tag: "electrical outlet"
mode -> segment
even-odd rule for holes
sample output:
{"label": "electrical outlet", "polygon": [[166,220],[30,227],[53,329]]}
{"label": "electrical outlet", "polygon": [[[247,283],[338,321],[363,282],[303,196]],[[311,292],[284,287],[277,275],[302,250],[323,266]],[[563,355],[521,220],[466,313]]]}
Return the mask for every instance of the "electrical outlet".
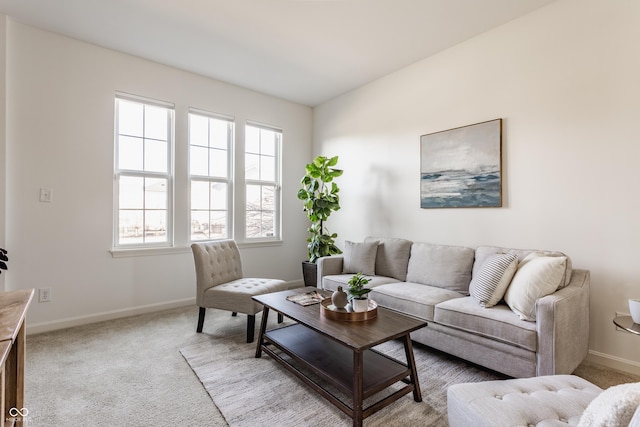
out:
{"label": "electrical outlet", "polygon": [[52,288],[40,288],[39,291],[39,302],[41,303],[46,302],[50,302],[52,299]]}
{"label": "electrical outlet", "polygon": [[44,202],[51,203],[52,201],[52,194],[53,190],[50,188],[40,188],[40,193],[39,200],[40,202]]}

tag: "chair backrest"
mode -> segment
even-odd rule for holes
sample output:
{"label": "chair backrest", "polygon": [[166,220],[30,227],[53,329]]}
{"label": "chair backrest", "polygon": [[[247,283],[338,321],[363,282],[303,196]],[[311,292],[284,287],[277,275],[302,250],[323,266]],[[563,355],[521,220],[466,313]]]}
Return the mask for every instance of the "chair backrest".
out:
{"label": "chair backrest", "polygon": [[196,296],[198,301],[204,291],[212,287],[238,279],[243,277],[240,253],[234,240],[224,240],[204,243],[193,243],[191,246],[194,258],[196,273],[197,292]]}

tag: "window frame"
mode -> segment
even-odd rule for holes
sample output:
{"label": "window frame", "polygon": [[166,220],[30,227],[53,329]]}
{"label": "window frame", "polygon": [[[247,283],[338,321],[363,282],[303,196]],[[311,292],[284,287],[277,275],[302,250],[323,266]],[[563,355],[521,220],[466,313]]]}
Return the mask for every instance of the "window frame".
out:
{"label": "window frame", "polygon": [[[236,135],[235,130],[235,119],[230,116],[214,113],[204,110],[190,107],[187,112],[187,170],[188,192],[187,213],[188,217],[187,232],[187,242],[191,243],[230,239],[234,238],[234,195],[234,154],[236,145],[235,142]],[[227,178],[214,176],[194,175],[191,172],[191,114],[215,120],[226,121],[229,127],[228,131],[227,148]],[[211,183],[225,183],[227,186],[227,208],[226,213],[227,233],[226,237],[194,240],[192,238],[191,226],[192,220],[192,181],[208,182]]]}
{"label": "window frame", "polygon": [[[282,228],[281,224],[282,212],[282,150],[284,135],[283,129],[277,127],[253,121],[245,121],[245,145],[243,155],[245,161],[244,198],[244,220],[243,235],[245,243],[278,242],[282,241]],[[246,148],[247,134],[247,128],[252,127],[262,130],[274,132],[278,135],[278,139],[276,143],[274,157],[274,181],[258,179],[248,179],[246,176],[246,158],[248,153]],[[247,235],[248,229],[248,185],[273,186],[274,190],[274,217],[273,221],[274,231],[273,236],[250,237]]]}
{"label": "window frame", "polygon": [[[112,249],[117,250],[129,250],[163,248],[174,248],[174,182],[175,118],[175,107],[173,103],[121,92],[116,92],[114,99],[114,188],[113,232]],[[120,168],[119,161],[120,148],[119,136],[121,135],[119,117],[120,100],[141,104],[144,106],[159,107],[167,110],[167,168],[166,172],[149,171]],[[120,238],[120,181],[122,177],[128,177],[160,179],[166,179],[166,240],[159,242],[145,242],[143,232],[143,242],[135,243],[121,243]],[[147,211],[143,204],[143,212]],[[143,142],[145,136],[143,131]]]}

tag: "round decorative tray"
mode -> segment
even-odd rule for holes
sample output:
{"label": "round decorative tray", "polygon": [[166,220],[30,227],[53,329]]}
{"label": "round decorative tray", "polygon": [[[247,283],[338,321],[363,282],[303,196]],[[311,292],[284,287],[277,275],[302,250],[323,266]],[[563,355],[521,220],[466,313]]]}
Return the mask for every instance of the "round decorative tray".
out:
{"label": "round decorative tray", "polygon": [[377,315],[377,303],[369,298],[368,302],[368,310],[364,312],[355,312],[351,310],[351,306],[349,305],[345,308],[338,308],[333,305],[331,298],[326,298],[321,303],[321,312],[324,317],[332,320],[349,321],[353,322],[358,321],[363,321],[375,318]]}

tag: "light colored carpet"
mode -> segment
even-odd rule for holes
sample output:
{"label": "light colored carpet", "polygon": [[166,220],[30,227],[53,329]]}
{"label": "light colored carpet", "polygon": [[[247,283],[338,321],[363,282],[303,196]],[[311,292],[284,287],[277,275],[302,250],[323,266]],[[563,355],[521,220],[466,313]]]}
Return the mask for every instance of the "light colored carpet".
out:
{"label": "light colored carpet", "polygon": [[[25,384],[25,406],[29,411],[27,427],[78,426],[152,426],[156,427],[173,426],[203,427],[229,425],[212,400],[222,396],[215,388],[208,386],[213,398],[209,395],[178,349],[199,348],[204,350],[203,363],[212,353],[219,361],[210,371],[224,370],[230,375],[223,379],[221,387],[240,378],[253,379],[240,389],[232,389],[230,400],[244,412],[270,398],[306,416],[308,421],[298,425],[316,425],[310,411],[316,403],[343,420],[347,420],[335,408],[309,390],[303,393],[316,401],[310,406],[304,401],[291,400],[295,389],[307,388],[267,356],[260,360],[253,358],[254,344],[245,344],[246,316],[231,317],[229,312],[208,310],[203,334],[196,334],[197,308],[192,306],[27,336]],[[403,425],[390,417],[405,406],[418,413],[410,425],[419,420],[422,425],[447,425],[441,415],[446,410],[441,397],[448,384],[466,381],[471,376],[496,375],[436,353],[434,359],[420,364],[443,363],[432,368],[436,375],[420,373],[424,402],[417,404],[407,395],[380,413],[365,420],[365,425]],[[585,364],[578,368],[578,374],[602,387],[640,379],[596,365]],[[258,376],[267,381],[275,381],[274,390],[261,395]],[[236,362],[248,364],[243,370],[235,371],[226,368]],[[266,369],[281,369],[271,376],[256,367],[258,363]],[[291,390],[278,384],[288,378]],[[270,414],[264,425],[274,425]],[[228,351],[216,357],[217,351]],[[433,419],[423,418],[433,415]]]}

